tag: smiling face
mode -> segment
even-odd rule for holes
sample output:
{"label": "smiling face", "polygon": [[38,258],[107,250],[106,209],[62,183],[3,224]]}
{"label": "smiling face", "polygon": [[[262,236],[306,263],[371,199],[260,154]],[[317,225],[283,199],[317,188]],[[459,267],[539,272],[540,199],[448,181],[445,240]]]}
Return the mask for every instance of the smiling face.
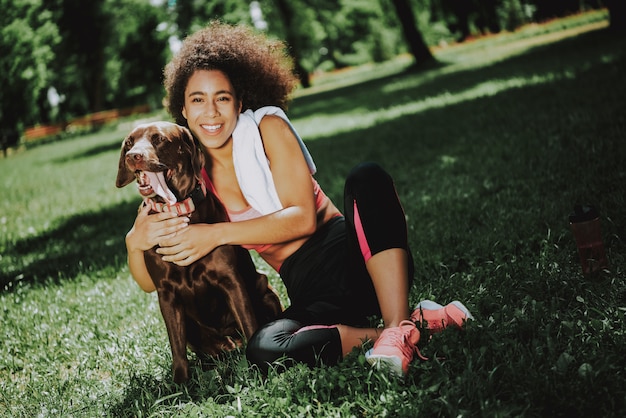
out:
{"label": "smiling face", "polygon": [[228,143],[235,128],[241,108],[241,104],[228,77],[222,72],[218,70],[196,70],[189,79],[185,92],[185,102],[182,112],[183,117],[187,120],[188,126],[195,136],[207,151],[220,148]]}

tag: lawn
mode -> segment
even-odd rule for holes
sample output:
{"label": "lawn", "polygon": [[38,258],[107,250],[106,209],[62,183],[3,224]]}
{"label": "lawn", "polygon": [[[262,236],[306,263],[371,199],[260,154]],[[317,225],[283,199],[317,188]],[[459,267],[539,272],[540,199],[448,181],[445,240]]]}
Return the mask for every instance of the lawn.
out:
{"label": "lawn", "polygon": [[[422,345],[422,353],[432,360],[413,362],[404,381],[369,369],[359,348],[335,367],[296,367],[264,376],[249,366],[240,350],[203,367],[194,360],[190,383],[179,386],[171,382],[169,345],[155,295],[142,293],[130,277],[125,261],[124,235],[131,225],[140,199],[133,188],[114,188],[120,142],[135,121],[125,120],[102,131],[23,149],[0,161],[0,403],[0,416],[142,417],[201,416],[267,417],[562,416],[626,416],[626,140],[626,40],[606,30],[606,15],[595,13],[436,50],[440,65],[421,72],[412,72],[407,58],[315,78],[315,88],[298,93],[288,112],[320,168],[316,177],[333,201],[342,202],[343,180],[351,167],[362,160],[376,160],[392,174],[406,210],[416,275],[409,302],[463,300],[476,318],[463,333],[448,330]],[[598,207],[609,268],[584,277],[567,217],[578,203]],[[288,304],[277,275],[270,278]]]}

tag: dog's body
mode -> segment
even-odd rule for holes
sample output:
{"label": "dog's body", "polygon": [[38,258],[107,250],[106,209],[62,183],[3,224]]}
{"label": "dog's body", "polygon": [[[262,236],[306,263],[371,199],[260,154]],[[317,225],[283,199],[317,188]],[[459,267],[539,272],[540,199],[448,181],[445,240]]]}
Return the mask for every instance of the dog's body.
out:
{"label": "dog's body", "polygon": [[[186,268],[164,261],[154,248],[145,252],[146,266],[157,290],[160,307],[167,329],[172,352],[174,381],[178,383],[187,380],[189,376],[186,346],[201,354],[214,355],[233,348],[240,342],[242,337],[249,338],[259,326],[270,321],[280,313],[281,307],[278,297],[269,286],[266,275],[258,273],[248,251],[238,246],[221,246]],[[123,141],[116,186],[123,187],[137,179],[139,190],[153,210],[174,210],[189,217],[191,223],[213,223],[228,221],[225,209],[214,194],[206,191],[201,173],[204,162],[202,154],[197,150],[190,133],[186,128],[167,122],[158,122],[137,126]],[[170,204],[161,197],[169,194]],[[173,204],[174,199],[180,203]],[[186,213],[190,207],[192,212]]]}

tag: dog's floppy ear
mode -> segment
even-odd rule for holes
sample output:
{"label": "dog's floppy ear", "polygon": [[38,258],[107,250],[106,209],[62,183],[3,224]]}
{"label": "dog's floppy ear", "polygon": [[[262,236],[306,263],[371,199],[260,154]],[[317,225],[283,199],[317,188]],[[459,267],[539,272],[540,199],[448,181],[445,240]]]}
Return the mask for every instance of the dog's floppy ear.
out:
{"label": "dog's floppy ear", "polygon": [[129,184],[135,180],[134,173],[129,170],[126,165],[126,154],[130,148],[131,141],[130,135],[123,140],[121,148],[121,153],[118,165],[118,171],[116,181],[116,187],[121,188]]}
{"label": "dog's floppy ear", "polygon": [[201,149],[200,145],[194,138],[190,130],[186,127],[180,126],[181,133],[181,137],[184,143],[189,147],[191,158],[194,175],[196,179],[202,179],[201,170],[203,169],[205,162],[204,155]]}

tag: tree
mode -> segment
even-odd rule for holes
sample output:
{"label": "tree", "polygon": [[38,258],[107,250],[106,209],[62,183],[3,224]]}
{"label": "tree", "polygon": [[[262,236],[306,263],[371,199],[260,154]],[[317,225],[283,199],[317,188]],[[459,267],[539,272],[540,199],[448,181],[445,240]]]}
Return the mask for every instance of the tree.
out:
{"label": "tree", "polygon": [[304,67],[301,62],[301,51],[298,33],[298,28],[295,22],[295,13],[291,6],[287,0],[275,0],[279,13],[282,18],[286,32],[285,41],[293,58],[296,71],[301,83],[302,87],[306,88],[311,86],[309,72]]}
{"label": "tree", "polygon": [[615,32],[620,33],[626,33],[626,1],[622,0],[605,0],[606,5],[609,11],[610,17],[610,29]]}
{"label": "tree", "polygon": [[392,2],[399,20],[401,24],[404,37],[415,60],[418,67],[435,61],[434,57],[424,41],[423,38],[416,25],[414,13],[408,0],[392,0]]}
{"label": "tree", "polygon": [[172,9],[174,22],[177,26],[180,37],[183,38],[206,26],[212,20],[221,20],[228,23],[237,24],[241,23],[252,24],[249,9],[249,0],[176,0]]}
{"label": "tree", "polygon": [[462,42],[470,36],[470,30],[469,19],[473,9],[472,1],[468,0],[441,0],[442,8],[452,14],[453,19],[447,18],[448,26],[452,33],[460,32],[457,38],[457,41]]}
{"label": "tree", "polygon": [[357,65],[366,60],[381,62],[395,56],[401,49],[398,40],[402,37],[399,33],[397,19],[394,13],[385,13],[384,7],[380,1],[358,0],[345,0],[340,3],[327,1],[321,6],[316,2],[316,7],[310,7],[323,29],[323,35],[320,42],[326,55],[321,58],[332,62],[335,69],[351,65]]}
{"label": "tree", "polygon": [[286,41],[296,66],[296,70],[301,77],[303,86],[308,84],[308,74],[317,70],[326,70],[364,63],[371,60],[381,61],[390,57],[398,50],[397,29],[387,27],[380,3],[376,0],[343,0],[339,2],[331,0],[275,0],[271,2],[263,2],[263,9],[268,24],[267,33]]}
{"label": "tree", "polygon": [[581,4],[584,1],[578,0],[561,0],[557,1],[551,0],[530,0],[528,3],[535,7],[534,16],[537,21],[543,21],[575,13],[580,11]]}
{"label": "tree", "polygon": [[59,29],[62,40],[54,50],[57,58],[49,69],[52,75],[51,82],[60,93],[65,96],[66,100],[60,104],[60,113],[62,118],[102,110],[104,103],[106,58],[105,49],[112,36],[113,32],[110,25],[112,20],[105,6],[106,0],[94,0],[87,2],[80,0],[44,0],[45,8],[52,12]]}
{"label": "tree", "polygon": [[167,20],[166,10],[159,8],[154,8],[147,0],[125,0],[109,8],[113,19],[112,28],[116,35],[110,39],[106,48],[106,86],[105,105],[112,107],[127,107],[145,104],[161,104],[164,93],[162,87],[163,69],[169,56],[168,39],[171,34],[162,23]]}
{"label": "tree", "polygon": [[476,21],[475,19],[475,24],[481,33],[498,33],[501,29],[501,25],[498,18],[497,3],[498,5],[499,0],[471,0],[475,10]]}
{"label": "tree", "polygon": [[[63,120],[101,110],[148,103],[160,102],[162,95],[162,70],[167,58],[167,33],[158,31],[157,27],[165,18],[165,10],[151,6],[150,0],[97,0],[86,2],[79,0],[44,0],[46,8],[52,13],[51,19],[58,23],[62,40],[54,49],[55,59],[47,69],[50,76],[48,81],[65,99],[59,106],[58,119]],[[45,107],[47,100],[44,94],[40,99],[40,108]],[[40,120],[46,121],[45,113],[42,109]]]}
{"label": "tree", "polygon": [[0,7],[3,11],[0,17],[0,104],[0,120],[3,130],[20,131],[25,126],[33,123],[39,119],[40,115],[36,104],[41,94],[47,91],[51,74],[48,70],[55,58],[53,49],[60,41],[58,27],[52,20],[52,14],[43,7],[41,0],[0,0]]}

